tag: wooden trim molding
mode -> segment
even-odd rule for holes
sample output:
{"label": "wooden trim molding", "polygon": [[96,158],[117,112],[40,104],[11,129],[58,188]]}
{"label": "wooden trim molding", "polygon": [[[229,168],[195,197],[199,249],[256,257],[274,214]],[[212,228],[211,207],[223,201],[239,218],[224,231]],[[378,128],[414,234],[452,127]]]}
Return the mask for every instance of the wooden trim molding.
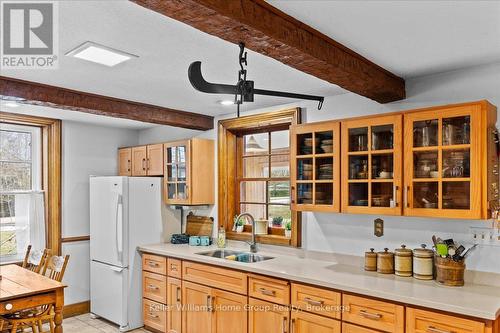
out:
{"label": "wooden trim molding", "polygon": [[397,101],[405,98],[405,80],[379,66],[324,34],[288,15],[262,0],[242,0],[238,1],[216,0],[183,0],[169,1],[147,0],[131,0],[139,5],[189,25],[199,30],[233,43],[244,42],[247,48],[279,61],[289,66],[381,103]]}
{"label": "wooden trim molding", "polygon": [[25,99],[21,103],[28,104],[55,107],[66,110],[82,112],[113,117],[130,119],[139,121],[199,130],[208,130],[214,128],[214,121],[212,116],[167,108],[105,96],[27,81],[0,76],[0,95]]}
{"label": "wooden trim molding", "polygon": [[[229,239],[246,240],[250,240],[250,233],[233,233],[230,229],[232,220],[236,213],[237,199],[238,192],[236,187],[237,163],[237,133],[244,133],[249,130],[255,130],[260,127],[265,128],[269,128],[286,124],[295,125],[301,122],[301,115],[300,108],[294,108],[278,111],[251,115],[228,119],[220,120],[218,124],[218,218],[219,224],[224,226]],[[262,235],[257,238],[261,242],[271,244],[288,245],[299,247],[301,246],[301,213],[292,210],[292,238],[288,239],[275,235]]]}
{"label": "wooden trim molding", "polygon": [[63,309],[63,316],[64,318],[68,318],[91,312],[90,311],[90,301],[86,301],[82,302],[73,304],[65,305]]}
{"label": "wooden trim molding", "polygon": [[88,241],[90,240],[90,236],[76,236],[74,237],[69,237],[61,238],[61,243],[69,243],[73,242]]}
{"label": "wooden trim molding", "polygon": [[42,188],[45,194],[45,207],[47,238],[47,248],[51,249],[53,253],[61,254],[61,176],[61,121],[56,119],[45,118],[12,113],[0,112],[0,122],[35,126],[41,128],[42,138]]}

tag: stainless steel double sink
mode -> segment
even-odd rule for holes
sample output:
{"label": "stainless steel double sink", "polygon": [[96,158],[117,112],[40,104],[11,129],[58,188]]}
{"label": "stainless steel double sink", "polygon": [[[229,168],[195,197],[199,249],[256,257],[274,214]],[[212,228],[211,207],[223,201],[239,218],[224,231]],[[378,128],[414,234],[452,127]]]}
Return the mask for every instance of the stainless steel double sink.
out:
{"label": "stainless steel double sink", "polygon": [[196,254],[210,257],[223,259],[230,260],[247,263],[254,263],[274,259],[274,257],[266,256],[242,251],[224,250],[212,250],[214,251],[201,252]]}

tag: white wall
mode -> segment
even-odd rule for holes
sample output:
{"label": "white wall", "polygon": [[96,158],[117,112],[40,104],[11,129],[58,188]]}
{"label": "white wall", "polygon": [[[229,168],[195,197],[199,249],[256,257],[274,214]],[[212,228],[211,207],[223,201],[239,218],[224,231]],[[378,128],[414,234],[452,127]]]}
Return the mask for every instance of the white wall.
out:
{"label": "white wall", "polygon": [[[138,131],[134,130],[100,126],[85,123],[69,121],[63,121],[62,130],[62,237],[89,236],[89,175],[117,175],[117,148],[138,144]],[[70,254],[70,261],[63,281],[68,284],[65,295],[67,304],[72,304],[89,300],[89,241],[64,243],[62,249],[63,254]]]}
{"label": "white wall", "polygon": [[[438,105],[486,99],[500,107],[500,63],[482,66],[407,80],[407,99],[397,102],[383,105],[351,93],[326,98],[322,110],[317,110],[316,103],[308,102],[293,103],[270,108],[251,111],[243,114],[264,112],[298,106],[303,108],[304,122],[311,122],[373,114]],[[379,239],[373,235],[373,220],[379,216],[369,215],[311,213],[305,213],[303,221],[303,248],[314,250],[359,255],[369,248],[374,246],[377,250],[387,247],[393,249],[405,243],[410,247],[415,247],[422,243],[430,243],[433,233],[442,237],[452,237],[458,240],[468,240],[468,228],[473,225],[483,225],[484,221],[437,219],[381,216],[385,221],[385,235]],[[484,247],[475,251],[468,259],[468,268],[477,270],[500,273],[500,247]],[[153,137],[157,142],[167,139],[185,138],[191,133],[180,130],[174,133],[156,128],[154,137],[151,130],[139,131],[139,141],[144,142]],[[202,133],[201,136],[216,139],[216,129]],[[214,207],[211,214],[216,217],[218,210]],[[233,117],[234,113],[217,119]],[[276,89],[280,88],[278,83]]]}

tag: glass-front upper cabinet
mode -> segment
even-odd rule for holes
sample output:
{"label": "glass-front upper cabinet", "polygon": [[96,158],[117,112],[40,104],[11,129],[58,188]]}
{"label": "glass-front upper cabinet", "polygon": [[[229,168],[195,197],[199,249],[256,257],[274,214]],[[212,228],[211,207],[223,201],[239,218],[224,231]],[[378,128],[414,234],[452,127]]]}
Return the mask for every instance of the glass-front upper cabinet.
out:
{"label": "glass-front upper cabinet", "polygon": [[340,212],[340,123],[336,122],[317,123],[291,126],[292,168],[291,172],[292,184],[292,209],[299,211],[317,211]]}
{"label": "glass-front upper cabinet", "polygon": [[405,215],[468,218],[481,218],[481,146],[486,129],[481,134],[481,107],[468,105],[435,110],[412,112],[405,115]]}
{"label": "glass-front upper cabinet", "polygon": [[166,200],[172,203],[187,203],[189,198],[189,184],[188,173],[190,146],[189,141],[178,141],[164,144],[164,150],[165,165],[164,176]]}
{"label": "glass-front upper cabinet", "polygon": [[393,215],[400,215],[402,194],[401,188],[402,184],[402,115],[389,115],[345,121],[341,123],[342,137],[342,212],[351,213],[373,213]]}

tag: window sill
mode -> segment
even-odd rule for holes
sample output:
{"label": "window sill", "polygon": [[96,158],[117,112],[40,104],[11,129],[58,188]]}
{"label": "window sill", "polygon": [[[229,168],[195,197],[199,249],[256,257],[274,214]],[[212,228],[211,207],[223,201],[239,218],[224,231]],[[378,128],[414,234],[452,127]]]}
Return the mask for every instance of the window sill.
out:
{"label": "window sill", "polygon": [[11,261],[4,261],[0,262],[0,266],[11,265],[16,265],[21,266],[23,262],[22,260],[13,260]]}
{"label": "window sill", "polygon": [[[291,246],[291,239],[280,235],[273,235],[270,234],[266,235],[256,235],[256,242],[258,243],[276,245],[287,246]],[[251,233],[247,232],[243,232],[239,233],[238,232],[228,231],[226,235],[228,239],[242,241],[251,241]]]}

